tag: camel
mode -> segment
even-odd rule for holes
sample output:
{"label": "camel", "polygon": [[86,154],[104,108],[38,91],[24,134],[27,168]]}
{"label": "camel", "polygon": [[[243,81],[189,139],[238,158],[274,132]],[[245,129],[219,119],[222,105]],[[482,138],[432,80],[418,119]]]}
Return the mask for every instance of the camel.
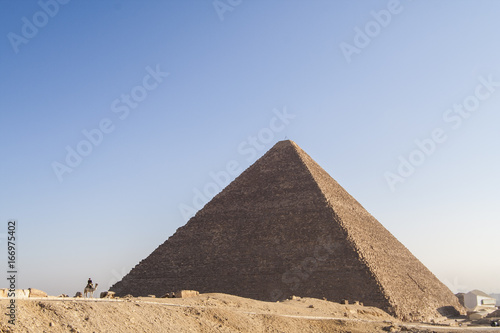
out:
{"label": "camel", "polygon": [[88,287],[89,286],[85,287],[83,295],[85,295],[82,297],[88,297],[93,298],[93,292],[97,289],[98,285],[96,282],[95,287],[90,288]]}

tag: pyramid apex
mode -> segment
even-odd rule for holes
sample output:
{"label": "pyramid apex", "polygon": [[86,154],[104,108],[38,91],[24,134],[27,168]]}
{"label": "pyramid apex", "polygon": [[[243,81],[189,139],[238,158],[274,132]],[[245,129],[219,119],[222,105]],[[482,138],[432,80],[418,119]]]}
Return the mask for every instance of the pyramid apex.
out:
{"label": "pyramid apex", "polygon": [[295,144],[295,143],[294,141],[289,139],[285,139],[285,140],[278,141],[277,143],[291,143]]}
{"label": "pyramid apex", "polygon": [[275,148],[290,146],[290,145],[295,147],[299,147],[300,148],[297,143],[292,140],[286,139],[284,140],[278,141],[273,147],[273,148],[277,147]]}

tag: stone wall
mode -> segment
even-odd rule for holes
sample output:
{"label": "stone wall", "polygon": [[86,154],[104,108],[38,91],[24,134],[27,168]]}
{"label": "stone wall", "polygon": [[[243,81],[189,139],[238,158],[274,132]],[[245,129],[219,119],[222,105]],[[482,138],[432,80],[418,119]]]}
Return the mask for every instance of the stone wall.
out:
{"label": "stone wall", "polygon": [[[21,299],[25,298],[34,297],[48,297],[47,293],[43,291],[37,289],[31,288],[27,288],[29,289],[17,289],[15,290],[15,294],[16,298],[21,298]],[[2,288],[1,290],[0,288],[0,297],[8,297],[9,291],[10,290],[6,288]]]}

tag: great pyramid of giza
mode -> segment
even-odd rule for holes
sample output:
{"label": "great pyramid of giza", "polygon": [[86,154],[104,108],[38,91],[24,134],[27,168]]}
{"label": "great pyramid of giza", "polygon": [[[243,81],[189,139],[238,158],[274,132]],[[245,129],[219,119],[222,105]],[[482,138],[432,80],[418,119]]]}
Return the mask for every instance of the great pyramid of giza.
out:
{"label": "great pyramid of giza", "polygon": [[274,301],[294,295],[328,299],[332,301],[359,301],[367,305],[378,307],[403,320],[426,320],[463,311],[455,295],[443,284],[391,234],[306,153],[294,142],[287,140],[278,143],[203,207],[199,212],[110,289],[119,295],[130,294],[136,296],[155,295],[160,296],[169,291],[192,289],[203,293],[212,292],[226,293],[261,300]]}

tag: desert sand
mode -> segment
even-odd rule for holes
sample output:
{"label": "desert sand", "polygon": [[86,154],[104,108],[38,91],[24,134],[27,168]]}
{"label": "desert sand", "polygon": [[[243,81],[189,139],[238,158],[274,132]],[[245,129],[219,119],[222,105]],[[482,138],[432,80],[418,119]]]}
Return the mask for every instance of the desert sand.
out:
{"label": "desert sand", "polygon": [[[104,299],[62,298],[56,297],[17,299],[17,318],[15,327],[7,323],[7,316],[1,316],[0,332],[163,332],[389,332],[401,331],[422,332],[456,332],[465,330],[469,332],[483,332],[500,331],[500,329],[491,327],[475,328],[432,326],[427,324],[403,323],[377,308],[351,304],[347,305],[311,298],[296,298],[280,302],[265,302],[224,294],[203,294],[196,297],[182,299],[142,297],[134,298]],[[0,299],[0,306],[6,308],[8,299]]]}

